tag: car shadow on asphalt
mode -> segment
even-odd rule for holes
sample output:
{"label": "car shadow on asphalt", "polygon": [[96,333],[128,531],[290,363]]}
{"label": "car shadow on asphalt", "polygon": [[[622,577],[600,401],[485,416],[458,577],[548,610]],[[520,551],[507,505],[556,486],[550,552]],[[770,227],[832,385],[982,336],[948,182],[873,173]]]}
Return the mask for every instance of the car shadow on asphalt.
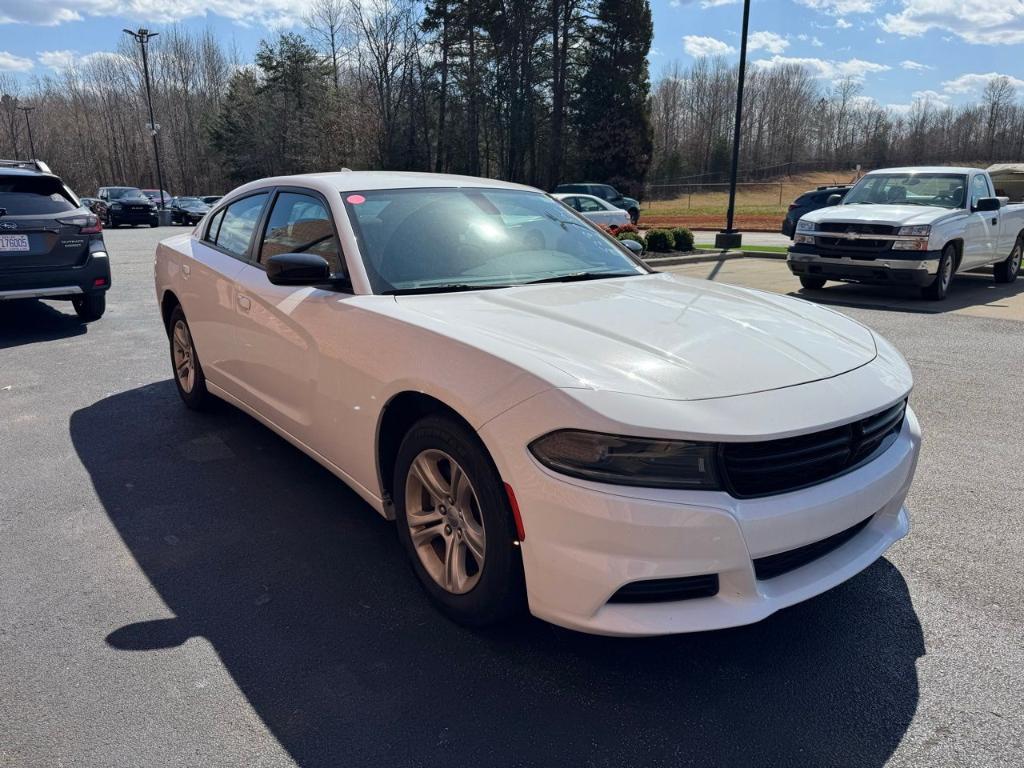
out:
{"label": "car shadow on asphalt", "polygon": [[928,314],[943,314],[983,305],[1003,306],[999,303],[1024,293],[1024,279],[1019,279],[1012,283],[1005,284],[995,283],[990,269],[986,271],[973,271],[955,275],[944,300],[938,301],[921,299],[920,289],[904,286],[874,285],[829,282],[824,289],[811,290],[800,288],[791,292],[790,295],[824,304],[870,309]]}
{"label": "car shadow on asphalt", "polygon": [[203,416],[183,409],[169,380],[111,396],[73,414],[69,427],[74,445],[110,518],[135,560],[175,617],[111,613],[105,641],[126,653],[176,648],[195,636],[206,639],[273,736],[300,766],[593,765],[829,765],[882,766],[892,754],[914,717],[919,693],[915,661],[925,653],[922,631],[901,573],[886,560],[816,599],[777,614],[754,626],[725,631],[642,640],[593,637],[560,630],[528,617],[511,626],[475,632],[452,624],[431,608],[404,559],[392,528],[336,478],[246,415],[225,404]]}
{"label": "car shadow on asphalt", "polygon": [[74,312],[70,302],[61,302],[59,306],[67,307],[65,311],[39,300],[18,300],[14,301],[0,301],[0,350],[27,344],[62,339],[87,333],[87,325],[80,320]]}

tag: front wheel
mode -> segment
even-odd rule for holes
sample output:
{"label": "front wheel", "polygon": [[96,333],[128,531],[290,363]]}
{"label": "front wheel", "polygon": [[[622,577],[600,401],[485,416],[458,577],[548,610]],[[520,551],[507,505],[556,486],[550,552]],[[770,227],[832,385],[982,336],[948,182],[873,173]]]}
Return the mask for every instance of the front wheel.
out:
{"label": "front wheel", "polygon": [[414,572],[434,603],[454,621],[478,627],[504,620],[519,612],[525,602],[525,590],[514,520],[502,482],[478,438],[454,419],[433,415],[416,423],[402,441],[397,458],[394,480],[394,499],[399,537],[411,561]]}
{"label": "front wheel", "polygon": [[821,277],[809,276],[802,276],[799,278],[803,288],[810,290],[815,290],[823,288],[826,283],[826,279]]}
{"label": "front wheel", "polygon": [[194,410],[205,410],[210,404],[212,397],[208,392],[204,373],[197,354],[188,323],[180,305],[175,307],[170,316],[168,327],[172,368],[174,379],[179,395],[186,406]]}
{"label": "front wheel", "polygon": [[101,318],[105,311],[105,293],[101,292],[77,296],[72,299],[72,305],[76,313],[81,320],[85,322],[90,322],[95,321]]}
{"label": "front wheel", "polygon": [[638,209],[634,208],[630,208],[628,212],[631,222],[634,226],[638,223],[640,214]]}
{"label": "front wheel", "polygon": [[995,265],[994,270],[994,278],[997,283],[1011,283],[1015,281],[1020,270],[1022,257],[1022,250],[1024,250],[1024,245],[1021,239],[1018,239],[1015,244],[1011,253],[1006,260]]}
{"label": "front wheel", "polygon": [[956,253],[955,245],[947,245],[942,251],[936,275],[933,281],[922,289],[923,298],[931,300],[943,300],[946,296],[953,276]]}

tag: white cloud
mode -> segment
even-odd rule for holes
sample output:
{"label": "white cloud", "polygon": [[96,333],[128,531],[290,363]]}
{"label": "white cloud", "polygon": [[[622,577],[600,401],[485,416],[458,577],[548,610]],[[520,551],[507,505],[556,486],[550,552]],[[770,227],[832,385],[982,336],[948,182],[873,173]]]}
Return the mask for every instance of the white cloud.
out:
{"label": "white cloud", "polygon": [[817,47],[823,47],[824,44],[818,37],[814,36],[811,40],[812,46]]}
{"label": "white cloud", "polygon": [[839,29],[848,29],[852,27],[852,23],[848,22],[843,18],[838,18],[835,23],[835,27]]}
{"label": "white cloud", "polygon": [[994,79],[1001,77],[1006,77],[1014,88],[1024,88],[1024,80],[1015,77],[994,72],[984,74],[968,73],[942,83],[944,91],[949,94],[968,94],[979,93]]}
{"label": "white cloud", "polygon": [[785,51],[790,45],[789,40],[782,36],[773,32],[765,31],[758,31],[749,35],[748,40],[748,49],[752,51],[762,49],[773,54],[779,54]]}
{"label": "white cloud", "polygon": [[50,69],[57,71],[63,70],[73,65],[77,58],[77,52],[70,50],[54,50],[50,51],[43,51],[37,52],[37,59],[41,65]]}
{"label": "white cloud", "polygon": [[1018,0],[993,0],[989,2],[965,2],[961,0],[901,0],[903,7],[898,13],[885,15],[879,24],[886,31],[906,37],[918,37],[933,29],[951,33],[970,43],[989,45],[1024,43],[1024,4]]}
{"label": "white cloud", "polygon": [[891,66],[854,58],[844,61],[828,60],[810,57],[788,57],[776,55],[768,59],[762,59],[754,61],[754,66],[765,69],[786,65],[797,65],[808,69],[814,77],[836,81],[849,77],[858,80],[863,80],[867,75],[890,70]]}
{"label": "white cloud", "polygon": [[796,0],[801,4],[814,10],[841,17],[848,14],[872,12],[878,4],[878,0]]}
{"label": "white cloud", "polygon": [[928,70],[934,70],[933,66],[928,65],[911,60],[905,60],[900,63],[900,67],[906,70],[922,72]]}
{"label": "white cloud", "polygon": [[18,72],[22,73],[27,72],[32,69],[34,65],[31,59],[26,58],[4,51],[0,51],[0,72]]}
{"label": "white cloud", "polygon": [[47,0],[4,0],[0,6],[0,24],[15,23],[48,26],[79,20],[86,16],[126,18],[146,23],[167,23],[214,14],[230,19],[240,24],[258,24],[273,28],[296,24],[308,7],[308,0],[177,0],[170,2],[163,0]]}
{"label": "white cloud", "polygon": [[683,47],[685,52],[692,57],[697,58],[704,56],[711,56],[726,55],[735,53],[735,48],[722,41],[712,37],[692,35],[683,36]]}
{"label": "white cloud", "polygon": [[714,7],[718,7],[727,5],[738,4],[741,0],[701,0],[701,8],[705,9]]}

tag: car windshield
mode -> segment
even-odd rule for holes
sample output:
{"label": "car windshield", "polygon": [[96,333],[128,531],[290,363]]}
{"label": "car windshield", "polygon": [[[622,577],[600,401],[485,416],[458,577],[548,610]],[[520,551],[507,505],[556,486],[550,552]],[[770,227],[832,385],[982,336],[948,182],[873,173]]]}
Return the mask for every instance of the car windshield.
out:
{"label": "car windshield", "polygon": [[966,178],[963,174],[925,173],[893,173],[891,174],[871,174],[865,177],[852,188],[843,201],[844,205],[865,204],[888,204],[934,206],[954,209],[963,207],[965,200]]}
{"label": "car windshield", "polygon": [[0,177],[0,211],[9,216],[60,213],[76,209],[78,207],[68,195],[63,185],[59,180],[49,177],[11,177]]}
{"label": "car windshield", "polygon": [[492,288],[531,283],[632,276],[647,272],[608,236],[546,195],[528,191],[472,188],[424,188],[342,193],[374,291],[378,293],[424,292]]}
{"label": "car windshield", "polygon": [[137,188],[115,188],[110,190],[109,194],[109,198],[112,199],[131,198],[144,197],[144,196],[141,190]]}

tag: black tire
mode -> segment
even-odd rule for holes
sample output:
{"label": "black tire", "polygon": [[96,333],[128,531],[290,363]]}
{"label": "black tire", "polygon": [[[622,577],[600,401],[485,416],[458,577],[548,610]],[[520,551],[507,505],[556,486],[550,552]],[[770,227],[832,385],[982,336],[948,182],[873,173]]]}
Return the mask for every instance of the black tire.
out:
{"label": "black tire", "polygon": [[1018,238],[1011,253],[1006,260],[995,265],[993,272],[996,283],[1003,283],[1007,284],[1015,281],[1019,273],[1021,267],[1022,251],[1024,251],[1024,240]]}
{"label": "black tire", "polygon": [[153,221],[149,223],[150,228],[156,228],[160,225],[158,221]]}
{"label": "black tire", "polygon": [[[167,327],[173,378],[180,397],[188,408],[199,411],[208,409],[214,399],[208,392],[205,378],[185,315],[179,304],[172,310]],[[176,348],[176,331],[180,322],[184,327],[184,341],[190,351],[190,361],[194,367],[190,384],[186,385],[179,373],[179,364],[183,361]]]}
{"label": "black tire", "polygon": [[73,297],[72,302],[73,308],[80,319],[85,322],[90,322],[98,320],[102,317],[105,311],[105,292],[100,292],[96,293],[90,293]]}
{"label": "black tire", "polygon": [[110,229],[118,228],[120,225],[116,221],[112,215],[108,214],[107,220],[106,227]]}
{"label": "black tire", "polygon": [[[486,450],[475,434],[454,419],[442,416],[429,416],[416,423],[404,437],[398,452],[394,477],[393,493],[398,535],[419,581],[434,603],[441,611],[456,622],[471,626],[482,626],[501,622],[521,613],[525,605],[525,587],[515,522],[503,484]],[[413,542],[407,516],[406,485],[414,460],[426,451],[441,451],[459,464],[470,482],[478,503],[475,509],[484,532],[484,556],[475,584],[470,590],[458,595],[439,584],[425,567]],[[432,528],[440,538],[442,528],[450,535],[453,528],[443,523]]]}
{"label": "black tire", "polygon": [[800,276],[800,281],[803,289],[814,290],[822,289],[826,283],[826,278],[813,276]]}
{"label": "black tire", "polygon": [[628,211],[632,224],[635,225],[638,223],[640,215],[639,210],[632,208]]}
{"label": "black tire", "polygon": [[956,248],[953,244],[949,244],[943,249],[934,281],[921,289],[922,297],[928,300],[941,300],[946,297],[955,270]]}

